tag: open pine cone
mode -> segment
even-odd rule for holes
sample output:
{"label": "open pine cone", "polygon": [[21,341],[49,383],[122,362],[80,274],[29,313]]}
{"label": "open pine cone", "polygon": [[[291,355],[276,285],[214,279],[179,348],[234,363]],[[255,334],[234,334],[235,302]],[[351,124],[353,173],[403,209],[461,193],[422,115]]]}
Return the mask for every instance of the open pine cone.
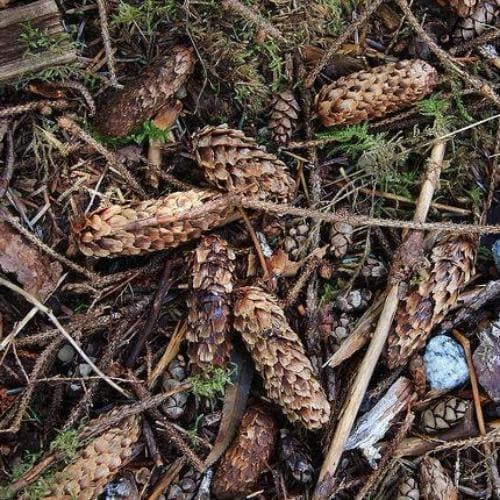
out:
{"label": "open pine cone", "polygon": [[57,473],[51,482],[52,488],[48,495],[42,498],[49,500],[94,499],[98,497],[109,480],[125,465],[132,455],[132,445],[137,442],[140,434],[139,418],[135,415],[121,421],[118,426],[108,430],[90,442],[67,467]]}
{"label": "open pine cone", "polygon": [[235,270],[235,254],[228,246],[227,242],[218,236],[212,235],[203,238],[194,253],[193,266],[190,284],[191,292],[188,302],[189,309],[188,316],[188,328],[186,337],[189,344],[188,351],[192,363],[202,371],[213,366],[225,366],[230,356],[232,345],[229,335],[231,311],[231,296],[233,288],[233,277]]}
{"label": "open pine cone", "polygon": [[421,277],[418,288],[410,293],[401,301],[395,316],[394,327],[387,340],[386,358],[388,367],[392,369],[403,365],[418,350],[423,347],[433,327],[442,321],[452,305],[456,303],[459,294],[473,275],[477,243],[477,237],[463,234],[446,236],[435,246],[430,257],[431,269]]}
{"label": "open pine cone", "polygon": [[263,379],[265,389],[269,398],[280,406],[291,422],[300,422],[307,428],[313,430],[322,428],[329,420],[330,408],[324,392],[313,371],[312,365],[305,353],[304,348],[298,336],[289,326],[284,313],[276,298],[259,287],[241,287],[235,290],[234,327],[241,335],[255,363],[256,367]]}
{"label": "open pine cone", "polygon": [[261,405],[254,405],[247,410],[243,417],[237,434],[233,442],[222,458],[214,476],[213,491],[218,499],[231,499],[250,494],[259,477],[266,469],[277,439],[278,427],[268,408]]}
{"label": "open pine cone", "polygon": [[[228,211],[228,206],[221,194],[206,190],[193,190],[182,192],[176,192],[161,198],[140,202],[109,206],[100,208],[72,223],[72,245],[69,252],[79,249],[84,255],[98,257],[113,257],[121,255],[137,255],[175,247],[186,242],[200,237],[202,233],[224,224],[231,220],[231,215]],[[198,214],[178,221],[179,217],[186,216],[187,211],[198,209]],[[205,211],[201,210],[205,206]]]}
{"label": "open pine cone", "polygon": [[476,8],[461,20],[460,21],[453,34],[453,39],[455,43],[462,43],[480,35],[490,27],[495,25],[496,20],[499,14],[500,4],[500,0],[483,0],[477,4]]}
{"label": "open pine cone", "polygon": [[110,95],[105,95],[101,101],[96,113],[96,125],[100,132],[107,135],[123,137],[127,135],[143,122],[157,114],[168,102],[185,82],[192,71],[194,66],[193,48],[184,46],[176,46],[170,52],[168,58],[164,61],[155,61],[137,77],[126,84],[123,89],[116,90]]}
{"label": "open pine cone", "polygon": [[300,109],[293,93],[290,89],[286,89],[278,93],[272,104],[268,127],[271,134],[271,138],[276,144],[283,145],[289,141],[293,133],[299,117],[299,113]]}
{"label": "open pine cone", "polygon": [[396,62],[377,67],[370,70],[360,71],[339,79],[321,88],[315,99],[316,112],[325,126],[358,123],[373,118],[377,118],[409,106],[429,93],[438,81],[438,73],[434,68],[424,61],[416,59]]}
{"label": "open pine cone", "polygon": [[216,187],[225,191],[235,192],[250,196],[254,196],[262,200],[270,200],[280,202],[289,202],[293,196],[295,185],[286,165],[272,154],[267,152],[263,146],[259,146],[253,138],[246,137],[242,131],[228,128],[225,126],[213,127],[207,126],[193,136],[192,141],[196,159],[208,182]]}

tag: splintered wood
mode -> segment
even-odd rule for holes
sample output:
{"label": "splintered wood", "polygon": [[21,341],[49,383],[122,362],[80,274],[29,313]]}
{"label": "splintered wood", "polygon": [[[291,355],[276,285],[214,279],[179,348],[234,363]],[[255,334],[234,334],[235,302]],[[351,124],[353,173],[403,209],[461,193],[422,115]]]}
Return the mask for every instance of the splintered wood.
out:
{"label": "splintered wood", "polygon": [[[50,67],[70,63],[76,59],[76,53],[71,46],[69,37],[67,43],[62,41],[65,33],[58,7],[54,0],[40,0],[29,4],[3,9],[0,19],[0,82],[2,82]],[[23,41],[22,35],[28,29],[35,30],[47,39],[47,48],[41,48],[35,52],[30,51],[28,46]],[[57,46],[51,44],[50,40],[57,41]]]}

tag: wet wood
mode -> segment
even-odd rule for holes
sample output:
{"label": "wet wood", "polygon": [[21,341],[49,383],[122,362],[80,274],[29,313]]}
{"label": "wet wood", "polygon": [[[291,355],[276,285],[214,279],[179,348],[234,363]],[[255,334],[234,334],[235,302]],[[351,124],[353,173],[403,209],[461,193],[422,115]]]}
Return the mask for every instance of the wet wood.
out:
{"label": "wet wood", "polygon": [[20,36],[26,28],[27,22],[32,27],[41,30],[48,35],[56,37],[65,33],[58,7],[54,0],[39,0],[25,5],[13,6],[3,10],[0,19],[0,82],[5,82],[29,73],[55,66],[68,63],[76,59],[76,52],[71,46],[68,39],[68,47],[58,47],[58,50],[46,50],[33,54],[27,54],[25,45],[20,41]]}

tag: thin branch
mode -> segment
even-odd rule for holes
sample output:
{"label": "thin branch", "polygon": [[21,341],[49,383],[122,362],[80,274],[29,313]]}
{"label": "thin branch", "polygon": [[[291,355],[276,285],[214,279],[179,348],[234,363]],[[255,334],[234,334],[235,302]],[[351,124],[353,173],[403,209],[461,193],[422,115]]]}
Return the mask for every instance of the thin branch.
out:
{"label": "thin branch", "polygon": [[0,278],[0,284],[19,294],[45,314],[54,325],[85,361],[93,370],[98,375],[104,379],[110,386],[126,397],[131,397],[128,393],[120,387],[98,368],[94,363],[81,348],[71,335],[67,332],[54,315],[52,311],[23,289],[1,277]]}
{"label": "thin branch", "polygon": [[6,132],[5,141],[5,163],[1,178],[0,179],[0,200],[4,197],[10,184],[13,175],[14,169],[14,147],[12,127],[9,126]]}
{"label": "thin branch", "polygon": [[27,103],[8,107],[0,108],[0,118],[5,117],[21,114],[31,111],[36,110],[41,110],[47,108],[62,110],[67,109],[71,107],[71,103],[65,100],[40,100]]}
{"label": "thin branch", "polygon": [[117,79],[113,52],[109,31],[107,17],[107,11],[106,7],[105,0],[97,0],[97,3],[100,21],[102,38],[107,60],[107,66],[108,66],[111,84],[115,87],[119,86]]}

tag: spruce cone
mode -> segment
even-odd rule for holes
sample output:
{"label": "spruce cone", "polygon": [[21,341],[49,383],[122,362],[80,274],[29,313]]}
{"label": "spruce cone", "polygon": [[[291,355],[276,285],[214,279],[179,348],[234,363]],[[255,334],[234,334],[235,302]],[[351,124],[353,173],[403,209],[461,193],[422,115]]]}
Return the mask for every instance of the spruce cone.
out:
{"label": "spruce cone", "polygon": [[[220,194],[205,190],[192,190],[184,192],[176,192],[161,198],[135,203],[129,203],[100,208],[72,224],[73,249],[75,245],[85,256],[112,257],[119,255],[136,255],[174,247],[198,237],[203,233],[228,222],[228,206]],[[207,210],[184,220],[175,220],[190,210],[201,209],[208,203]]]}
{"label": "spruce cone", "polygon": [[196,249],[194,255],[192,274],[190,283],[191,287],[191,293],[188,303],[189,308],[188,317],[188,328],[186,337],[189,344],[188,351],[192,363],[202,371],[214,366],[225,366],[230,356],[232,345],[229,335],[231,307],[231,296],[233,288],[233,275],[235,271],[235,253],[228,247],[228,243],[220,237],[214,235],[204,237]]}
{"label": "spruce cone", "polygon": [[311,363],[305,354],[303,346],[298,336],[290,327],[276,298],[258,287],[240,287],[235,291],[234,327],[241,335],[255,362],[257,369],[262,376],[266,393],[271,400],[279,405],[292,423],[300,422],[307,428],[312,430],[322,428],[329,420],[330,408],[324,392],[313,371]]}
{"label": "spruce cone", "polygon": [[415,478],[411,476],[407,476],[399,485],[396,500],[419,500],[420,496],[420,492],[419,489],[418,484]]}
{"label": "spruce cone", "polygon": [[276,443],[278,428],[274,419],[267,408],[260,405],[254,405],[247,410],[243,417],[237,434],[233,442],[222,458],[214,476],[213,491],[218,499],[232,499],[251,493],[260,475],[265,471],[272,452]]}
{"label": "spruce cone", "polygon": [[[330,246],[329,251],[335,258],[340,259],[345,256],[352,242],[353,226],[347,223],[340,221],[331,224],[329,237],[330,241]],[[349,209],[342,208],[336,212],[339,214],[345,214],[349,213]]]}
{"label": "spruce cone", "polygon": [[279,458],[285,469],[295,481],[304,484],[310,483],[312,481],[314,474],[314,469],[309,451],[303,443],[302,441],[288,434],[287,430],[282,430],[282,434],[280,442]]}
{"label": "spruce cone", "polygon": [[295,187],[294,181],[288,172],[287,166],[272,154],[268,153],[263,146],[259,146],[253,138],[246,137],[242,131],[229,128],[225,125],[217,127],[206,127],[194,135],[192,139],[194,152],[198,163],[209,183],[225,191],[232,191],[264,200],[271,200],[281,202],[287,202],[291,200]]}
{"label": "spruce cone", "polygon": [[140,426],[137,416],[131,416],[121,421],[118,426],[108,430],[92,441],[81,451],[73,462],[56,474],[51,484],[53,485],[49,494],[43,498],[53,500],[90,499],[97,498],[108,482],[132,456],[132,445],[137,442],[140,434]]}
{"label": "spruce cone", "polygon": [[283,242],[283,247],[290,260],[294,261],[298,261],[306,256],[308,246],[311,227],[308,221],[303,219],[295,219],[286,223],[286,235]]}
{"label": "spruce cone", "polygon": [[470,16],[478,4],[480,0],[436,0],[440,5],[446,7],[455,12],[458,16],[462,17],[466,17]]}
{"label": "spruce cone", "polygon": [[381,117],[388,113],[405,108],[429,93],[438,81],[438,72],[425,61],[417,60],[406,60],[377,67],[367,71],[359,71],[322,87],[315,99],[316,112],[325,126],[358,123],[373,118]]}
{"label": "spruce cone", "polygon": [[423,500],[457,500],[458,496],[458,491],[450,478],[441,464],[437,459],[430,457],[423,457],[420,467],[420,473],[419,482]]}
{"label": "spruce cone", "polygon": [[433,405],[422,412],[421,419],[421,427],[425,432],[432,433],[449,429],[457,424],[459,420],[465,416],[467,409],[467,403],[463,400],[453,397],[446,397],[441,399]]}
{"label": "spruce cone", "polygon": [[461,19],[453,34],[453,39],[455,43],[459,43],[467,41],[480,35],[490,27],[494,25],[497,17],[500,5],[500,0],[484,0],[478,4],[476,8],[468,16]]}
{"label": "spruce cone", "polygon": [[388,338],[386,357],[388,367],[392,369],[403,365],[413,353],[423,347],[432,329],[443,320],[450,308],[456,301],[460,292],[473,275],[477,241],[476,236],[464,235],[451,235],[443,238],[434,248],[430,257],[431,267],[427,274],[421,279],[417,289],[410,293],[401,301],[395,316],[394,327]]}
{"label": "spruce cone", "polygon": [[[168,368],[164,374],[162,384],[165,391],[169,391],[181,385],[187,376],[186,369],[186,363],[184,357],[179,355],[169,363]],[[189,396],[189,392],[177,392],[166,399],[166,400],[162,405],[163,412],[172,420],[176,420],[182,417],[185,413]]]}
{"label": "spruce cone", "polygon": [[110,96],[106,95],[102,100],[96,114],[97,116],[96,125],[101,133],[114,136],[126,136],[143,122],[153,116],[173,98],[175,94],[188,78],[194,66],[193,49],[185,46],[177,46],[172,49],[171,54],[166,61],[155,61],[138,76],[133,80],[127,83],[123,89],[117,90]]}
{"label": "spruce cone", "polygon": [[291,90],[287,89],[282,91],[281,91],[273,102],[269,121],[268,128],[270,131],[272,141],[280,145],[287,144],[291,137],[299,117],[300,108]]}

